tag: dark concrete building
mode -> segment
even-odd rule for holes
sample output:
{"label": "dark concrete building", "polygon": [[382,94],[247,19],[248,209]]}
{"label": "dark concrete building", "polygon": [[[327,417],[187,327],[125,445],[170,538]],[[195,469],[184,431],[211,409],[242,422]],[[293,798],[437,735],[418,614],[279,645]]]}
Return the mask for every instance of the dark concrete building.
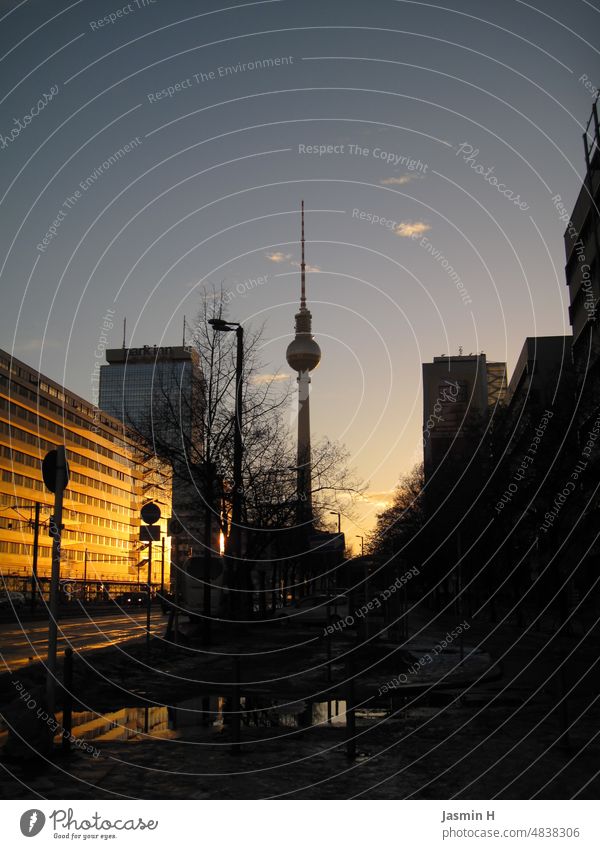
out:
{"label": "dark concrete building", "polygon": [[546,337],[527,337],[521,351],[509,383],[506,398],[513,420],[525,409],[529,412],[553,407],[560,396],[574,389],[572,356],[571,349],[571,336],[548,336]]}
{"label": "dark concrete building", "polygon": [[464,355],[434,357],[433,363],[423,363],[423,435],[425,480],[428,481],[445,458],[467,457],[475,446],[471,444],[474,430],[487,417],[489,410],[494,408],[503,398],[506,391],[506,364],[501,362],[488,362],[485,353]]}
{"label": "dark concrete building", "polygon": [[600,412],[600,328],[598,322],[598,302],[600,295],[599,241],[600,235],[599,203],[600,199],[600,144],[597,103],[595,103],[584,136],[584,150],[586,174],[570,217],[559,195],[554,195],[553,202],[562,220],[567,222],[564,238],[566,261],[565,271],[570,300],[569,317],[573,332],[572,346],[573,356],[581,398],[578,420],[579,430],[583,432],[592,427]]}

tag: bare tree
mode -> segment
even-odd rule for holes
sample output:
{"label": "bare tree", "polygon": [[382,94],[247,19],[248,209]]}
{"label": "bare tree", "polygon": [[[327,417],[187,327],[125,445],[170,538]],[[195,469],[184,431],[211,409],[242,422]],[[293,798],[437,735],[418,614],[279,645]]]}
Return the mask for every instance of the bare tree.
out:
{"label": "bare tree", "polygon": [[400,555],[407,560],[415,546],[414,542],[423,526],[425,517],[424,513],[423,494],[424,482],[423,463],[414,466],[412,470],[402,477],[394,492],[392,503],[387,509],[378,514],[376,528],[369,538],[368,550],[382,559],[388,559]]}
{"label": "bare tree", "polygon": [[[231,490],[229,482],[233,479],[233,438],[235,426],[236,360],[236,338],[234,333],[215,331],[209,322],[213,318],[228,320],[221,292],[213,290],[205,296],[193,329],[192,344],[198,355],[200,367],[184,378],[178,377],[180,384],[174,388],[174,377],[167,371],[158,372],[151,408],[142,421],[129,421],[144,453],[158,457],[172,469],[174,488],[183,489],[190,510],[197,518],[199,529],[191,522],[192,534],[209,559],[215,544],[215,528],[227,535],[231,511]],[[263,327],[254,330],[245,328],[242,416],[243,458],[242,520],[245,543],[244,574],[248,576],[252,562],[290,553],[297,542],[292,533],[296,520],[298,491],[295,472],[296,452],[285,414],[292,399],[292,381],[281,381],[281,375],[264,375],[259,355],[263,333]],[[321,523],[328,510],[335,508],[348,514],[353,500],[365,489],[350,468],[348,452],[334,441],[323,440],[313,449],[313,493],[316,523]]]}

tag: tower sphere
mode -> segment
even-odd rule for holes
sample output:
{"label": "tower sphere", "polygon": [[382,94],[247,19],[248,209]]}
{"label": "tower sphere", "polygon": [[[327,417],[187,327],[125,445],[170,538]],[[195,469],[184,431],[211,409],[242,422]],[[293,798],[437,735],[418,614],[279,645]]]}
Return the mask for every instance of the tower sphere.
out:
{"label": "tower sphere", "polygon": [[286,358],[289,365],[293,370],[298,372],[311,371],[317,367],[321,358],[321,350],[318,344],[310,334],[301,334],[296,335],[292,341],[288,346],[286,353]]}

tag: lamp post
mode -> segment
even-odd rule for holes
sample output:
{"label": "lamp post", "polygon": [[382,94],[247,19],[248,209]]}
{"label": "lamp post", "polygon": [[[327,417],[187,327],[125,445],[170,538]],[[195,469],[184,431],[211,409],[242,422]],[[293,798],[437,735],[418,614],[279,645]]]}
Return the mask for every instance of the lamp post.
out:
{"label": "lamp post", "polygon": [[[369,567],[367,562],[365,562],[364,567],[364,572],[365,602],[369,600],[368,598],[369,594]],[[364,617],[365,629],[365,637],[368,638],[369,632],[369,628],[368,615]],[[357,538],[361,540],[361,557],[364,557],[364,535],[356,535]]]}
{"label": "lamp post", "polygon": [[[236,374],[235,415],[233,473],[233,487],[231,524],[227,547],[227,556],[235,558],[236,564],[233,568],[234,582],[234,591],[238,588],[239,568],[239,563],[241,556],[242,475],[243,444],[242,439],[242,398],[243,376],[243,326],[237,322],[226,321],[220,318],[212,318],[208,322],[216,332],[236,332]],[[235,607],[240,607],[236,602]]]}
{"label": "lamp post", "polygon": [[[341,532],[341,513],[338,511],[330,511],[330,515],[337,516],[337,532],[340,539],[342,535]],[[331,578],[328,578],[328,582],[331,588],[332,584]],[[337,598],[336,600],[336,609],[337,607]],[[336,576],[336,584],[338,579]]]}

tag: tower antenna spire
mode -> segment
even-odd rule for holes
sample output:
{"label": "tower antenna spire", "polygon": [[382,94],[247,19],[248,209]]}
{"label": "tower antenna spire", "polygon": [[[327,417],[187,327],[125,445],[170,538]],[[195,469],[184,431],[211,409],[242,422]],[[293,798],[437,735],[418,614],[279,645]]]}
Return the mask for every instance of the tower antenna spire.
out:
{"label": "tower antenna spire", "polygon": [[301,300],[300,305],[301,309],[306,309],[306,275],[305,252],[305,242],[304,219],[304,202],[302,199],[301,204]]}

